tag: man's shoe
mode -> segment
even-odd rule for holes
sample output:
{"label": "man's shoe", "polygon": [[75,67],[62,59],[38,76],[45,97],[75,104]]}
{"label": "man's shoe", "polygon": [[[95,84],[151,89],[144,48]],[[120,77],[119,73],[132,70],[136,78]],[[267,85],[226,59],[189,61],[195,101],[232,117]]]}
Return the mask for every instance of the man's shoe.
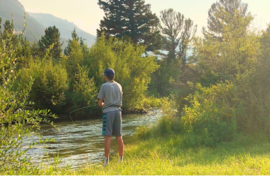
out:
{"label": "man's shoe", "polygon": [[121,158],[119,155],[119,162],[121,162],[122,164],[123,160],[123,155]]}
{"label": "man's shoe", "polygon": [[108,165],[109,165],[109,158],[105,157],[104,167]]}

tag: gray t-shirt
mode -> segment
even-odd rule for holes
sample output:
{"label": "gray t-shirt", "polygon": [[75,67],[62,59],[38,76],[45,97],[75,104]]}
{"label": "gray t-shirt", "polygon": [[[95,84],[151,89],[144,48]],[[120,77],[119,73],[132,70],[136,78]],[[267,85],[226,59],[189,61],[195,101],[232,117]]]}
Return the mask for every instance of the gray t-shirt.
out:
{"label": "gray t-shirt", "polygon": [[103,113],[106,113],[112,111],[119,110],[122,105],[122,97],[123,93],[122,91],[122,87],[119,83],[110,81],[103,84],[102,85],[98,95],[98,99],[103,99],[105,104],[103,107]]}

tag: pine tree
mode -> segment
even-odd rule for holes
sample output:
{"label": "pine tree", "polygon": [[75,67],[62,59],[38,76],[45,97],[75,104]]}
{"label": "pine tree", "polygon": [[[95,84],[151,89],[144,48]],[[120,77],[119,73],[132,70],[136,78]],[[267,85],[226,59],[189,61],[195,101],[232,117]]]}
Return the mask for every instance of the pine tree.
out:
{"label": "pine tree", "polygon": [[78,37],[78,35],[74,27],[74,30],[72,32],[72,39],[69,39],[68,41],[68,45],[64,50],[64,54],[67,56],[69,56],[71,51],[71,45],[74,39],[79,43],[81,48],[84,55],[84,57],[87,53],[89,49],[88,48],[86,43],[85,43],[83,38],[82,37]]}
{"label": "pine tree", "polygon": [[[6,47],[12,47],[14,49],[16,44],[17,46],[18,44],[18,40],[19,40],[17,35],[13,33],[14,31],[14,27],[13,20],[9,21],[10,20],[6,20],[3,26],[4,26],[3,33],[1,30],[1,23],[2,19],[0,19],[0,40],[2,40],[6,41],[5,46]],[[0,43],[0,47],[4,44]],[[7,42],[9,42],[13,45],[11,45]]]}
{"label": "pine tree", "polygon": [[98,4],[99,4],[101,9],[103,9],[105,13],[105,17],[101,20],[100,25],[100,29],[97,30],[97,36],[100,37],[103,32],[106,37],[113,36],[118,38],[127,37],[131,39],[134,44],[142,44],[146,46],[146,51],[152,51],[157,50],[161,48],[161,37],[156,29],[159,21],[156,15],[151,12],[149,4],[145,4],[145,0],[99,0]]}
{"label": "pine tree", "polygon": [[76,32],[75,27],[74,30],[73,30],[71,35],[72,37],[73,38],[68,40],[68,45],[64,50],[64,54],[68,56],[69,56],[70,52],[70,46],[74,38],[77,42],[79,42],[79,38]]}
{"label": "pine tree", "polygon": [[55,59],[59,59],[62,52],[62,47],[61,49],[62,44],[60,38],[60,33],[58,29],[54,26],[53,27],[49,27],[45,30],[45,34],[46,35],[42,36],[41,40],[39,40],[38,45],[40,49],[42,57],[44,57],[45,56],[48,49],[53,45],[53,47],[50,52],[50,56]]}
{"label": "pine tree", "polygon": [[[253,19],[251,15],[251,13],[247,13],[248,5],[248,4],[240,2],[242,1],[240,0],[219,0],[219,2],[214,3],[211,7],[208,13],[209,17],[208,18],[208,24],[207,29],[203,27],[203,33],[206,39],[207,38],[212,38],[221,41],[224,34],[225,33],[226,33],[225,29],[228,24],[230,24],[233,30],[238,29],[242,29],[241,33],[245,33],[248,26],[252,20]],[[244,23],[239,23],[239,20],[242,20],[244,17],[247,21]]]}
{"label": "pine tree", "polygon": [[[197,29],[197,25],[194,25],[192,20],[190,19],[186,19],[183,14],[175,12],[172,8],[167,10],[161,11],[159,28],[160,28],[161,33],[163,36],[163,49],[169,52],[167,55],[167,63],[171,63],[171,62],[176,60],[177,58],[183,61],[183,63],[186,63],[186,53],[188,46],[188,44],[193,36],[195,35]],[[179,49],[177,52],[177,47],[179,47]]]}

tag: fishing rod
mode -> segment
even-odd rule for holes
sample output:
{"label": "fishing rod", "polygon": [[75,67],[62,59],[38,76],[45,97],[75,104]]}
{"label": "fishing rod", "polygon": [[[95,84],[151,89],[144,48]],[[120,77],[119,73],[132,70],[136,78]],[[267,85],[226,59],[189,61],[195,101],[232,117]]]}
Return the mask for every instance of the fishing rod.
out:
{"label": "fishing rod", "polygon": [[80,108],[70,112],[69,115],[74,125],[74,122],[71,116],[71,113],[76,112],[83,109],[93,107],[99,106],[95,104],[96,105],[92,105]]}

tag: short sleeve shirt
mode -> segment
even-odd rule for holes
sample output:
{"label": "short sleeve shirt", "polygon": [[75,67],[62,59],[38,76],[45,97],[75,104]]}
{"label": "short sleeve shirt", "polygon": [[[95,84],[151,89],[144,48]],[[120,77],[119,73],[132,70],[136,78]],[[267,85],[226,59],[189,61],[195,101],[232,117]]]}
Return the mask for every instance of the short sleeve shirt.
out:
{"label": "short sleeve shirt", "polygon": [[105,83],[101,86],[98,96],[98,99],[100,99],[104,100],[105,105],[103,107],[103,112],[106,113],[112,111],[119,110],[122,105],[122,97],[123,93],[122,91],[122,87],[119,83],[110,81]]}

